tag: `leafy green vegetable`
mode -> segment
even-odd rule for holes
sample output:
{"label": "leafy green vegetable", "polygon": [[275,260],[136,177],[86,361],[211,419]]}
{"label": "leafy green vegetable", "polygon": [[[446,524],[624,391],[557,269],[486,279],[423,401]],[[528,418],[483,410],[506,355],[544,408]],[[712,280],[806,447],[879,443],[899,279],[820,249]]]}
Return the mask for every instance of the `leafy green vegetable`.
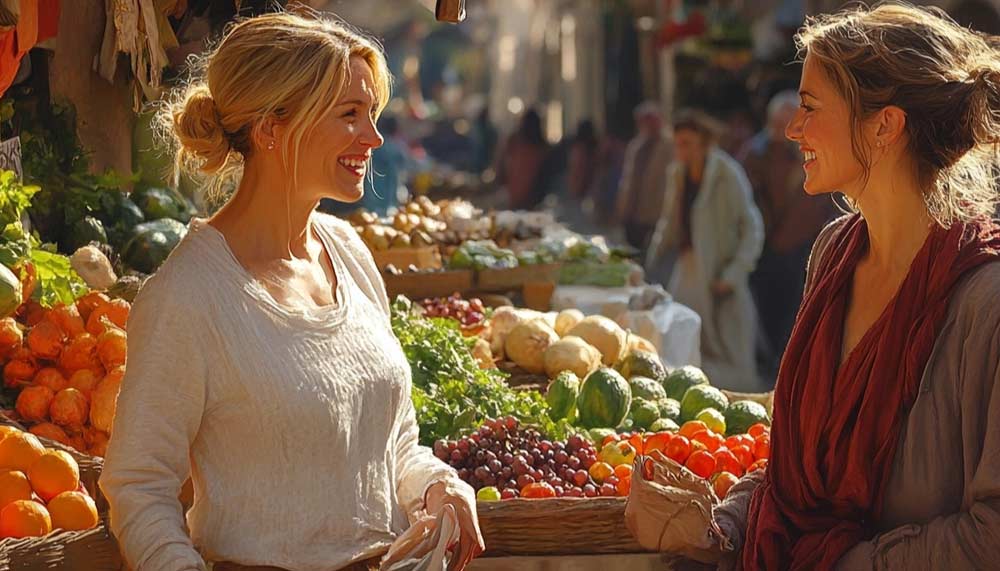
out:
{"label": "leafy green vegetable", "polygon": [[478,427],[485,420],[509,415],[518,418],[522,423],[535,426],[551,438],[561,438],[566,435],[569,427],[566,421],[554,422],[549,418],[548,405],[540,393],[533,391],[515,391],[505,384],[505,374],[499,371],[480,369],[470,350],[472,341],[463,336],[456,322],[450,319],[426,318],[414,313],[409,300],[401,296],[394,301],[392,308],[392,326],[411,367],[413,380],[412,397],[420,430],[420,443],[430,445],[437,439],[453,437]]}
{"label": "leafy green vegetable", "polygon": [[4,228],[0,237],[0,263],[12,268],[28,261],[35,266],[37,277],[36,297],[43,306],[50,307],[58,303],[71,303],[87,291],[85,283],[72,268],[68,258],[55,252],[54,246],[48,245],[43,246],[37,236],[26,233],[21,222],[22,215],[31,205],[31,200],[39,191],[38,186],[22,185],[13,171],[0,171],[0,224]]}

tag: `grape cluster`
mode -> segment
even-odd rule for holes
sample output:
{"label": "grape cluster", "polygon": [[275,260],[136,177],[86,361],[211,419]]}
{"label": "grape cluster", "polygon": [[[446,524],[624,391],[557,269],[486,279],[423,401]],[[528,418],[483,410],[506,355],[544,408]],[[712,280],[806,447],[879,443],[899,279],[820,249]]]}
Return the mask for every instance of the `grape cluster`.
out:
{"label": "grape cluster", "polygon": [[437,317],[450,318],[456,320],[464,327],[473,327],[481,324],[485,318],[485,308],[482,301],[476,297],[465,301],[460,294],[456,293],[448,297],[423,299],[420,303],[428,317]]}
{"label": "grape cluster", "polygon": [[433,447],[435,455],[457,470],[459,477],[478,491],[481,487],[494,486],[500,490],[501,499],[512,499],[520,496],[522,490],[530,484],[544,482],[552,487],[557,497],[594,497],[602,495],[614,495],[614,479],[610,482],[610,491],[593,480],[588,471],[597,461],[597,451],[590,441],[579,435],[573,435],[564,442],[547,440],[535,429],[523,427],[512,416],[485,422],[478,430],[457,440],[437,440]]}

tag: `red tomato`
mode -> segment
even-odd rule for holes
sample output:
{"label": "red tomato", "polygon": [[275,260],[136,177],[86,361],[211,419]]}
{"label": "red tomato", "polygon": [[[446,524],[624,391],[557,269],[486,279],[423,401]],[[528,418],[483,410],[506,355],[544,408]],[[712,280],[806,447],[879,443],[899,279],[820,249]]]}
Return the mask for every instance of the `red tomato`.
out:
{"label": "red tomato", "polygon": [[727,438],[726,437],[725,444],[731,450],[741,445],[752,447],[754,439],[748,435],[744,434],[734,435]]}
{"label": "red tomato", "polygon": [[751,473],[758,470],[762,470],[766,469],[768,463],[768,459],[761,459],[756,461],[747,469],[747,473]]}
{"label": "red tomato", "polygon": [[676,436],[670,440],[667,446],[666,455],[673,460],[683,465],[686,461],[691,453],[691,443],[685,436]]}
{"label": "red tomato", "polygon": [[755,439],[759,438],[763,434],[770,434],[770,428],[766,425],[762,423],[758,423],[753,425],[748,429],[748,435]]}
{"label": "red tomato", "polygon": [[692,438],[693,441],[700,442],[705,445],[708,451],[713,453],[721,447],[725,441],[722,436],[708,429],[697,432]]}
{"label": "red tomato", "polygon": [[665,453],[668,445],[675,436],[669,432],[660,432],[651,435],[646,438],[643,446],[645,454],[648,454],[654,450],[659,450]]}
{"label": "red tomato", "polygon": [[556,497],[555,489],[549,484],[545,482],[540,482],[538,483],[533,483],[526,486],[521,490],[521,497],[531,499],[551,498]]}
{"label": "red tomato", "polygon": [[755,460],[751,448],[745,445],[740,445],[730,448],[730,450],[737,458],[744,469],[748,468]]}
{"label": "red tomato", "polygon": [[728,472],[737,476],[742,476],[745,470],[736,455],[725,447],[721,447],[713,454],[716,462],[714,473],[724,472]]}
{"label": "red tomato", "polygon": [[611,434],[607,436],[602,440],[601,447],[605,446],[610,442],[616,442],[620,439],[619,435],[615,434]]}
{"label": "red tomato", "polygon": [[638,433],[633,433],[628,439],[628,441],[636,451],[636,454],[644,454],[644,439],[642,434]]}
{"label": "red tomato", "polygon": [[703,478],[707,478],[713,474],[715,470],[716,462],[712,454],[706,451],[696,451],[690,455],[684,465],[695,474]]}
{"label": "red tomato", "polygon": [[752,450],[755,458],[758,459],[768,459],[770,454],[770,440],[769,436],[765,435],[756,440]]}

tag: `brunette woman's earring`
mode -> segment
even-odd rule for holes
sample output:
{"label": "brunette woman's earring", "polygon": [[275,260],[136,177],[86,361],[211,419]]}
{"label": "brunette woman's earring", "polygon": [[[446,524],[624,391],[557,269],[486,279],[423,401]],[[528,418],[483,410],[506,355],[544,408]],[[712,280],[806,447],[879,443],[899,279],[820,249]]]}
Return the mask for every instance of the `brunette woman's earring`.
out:
{"label": "brunette woman's earring", "polygon": [[[268,150],[272,150],[275,148],[275,144],[274,141],[270,141],[268,144],[267,148]],[[881,143],[878,144],[881,145]]]}

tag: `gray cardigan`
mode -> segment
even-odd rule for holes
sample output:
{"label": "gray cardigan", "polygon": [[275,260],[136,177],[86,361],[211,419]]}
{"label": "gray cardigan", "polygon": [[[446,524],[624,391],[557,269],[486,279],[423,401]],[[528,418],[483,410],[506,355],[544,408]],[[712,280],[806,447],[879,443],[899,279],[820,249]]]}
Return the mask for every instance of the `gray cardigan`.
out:
{"label": "gray cardigan", "polygon": [[[1000,362],[1000,261],[982,265],[961,280],[951,298],[948,313],[923,375],[917,397],[900,438],[881,519],[876,522],[879,533],[870,541],[863,541],[841,558],[837,570],[950,570],[1000,569]],[[760,479],[747,477],[737,484],[715,514],[740,551],[743,543],[749,498]],[[837,228],[845,222],[846,216],[829,224],[816,240],[810,260],[806,289],[811,288],[815,281],[813,260],[820,260]]]}

